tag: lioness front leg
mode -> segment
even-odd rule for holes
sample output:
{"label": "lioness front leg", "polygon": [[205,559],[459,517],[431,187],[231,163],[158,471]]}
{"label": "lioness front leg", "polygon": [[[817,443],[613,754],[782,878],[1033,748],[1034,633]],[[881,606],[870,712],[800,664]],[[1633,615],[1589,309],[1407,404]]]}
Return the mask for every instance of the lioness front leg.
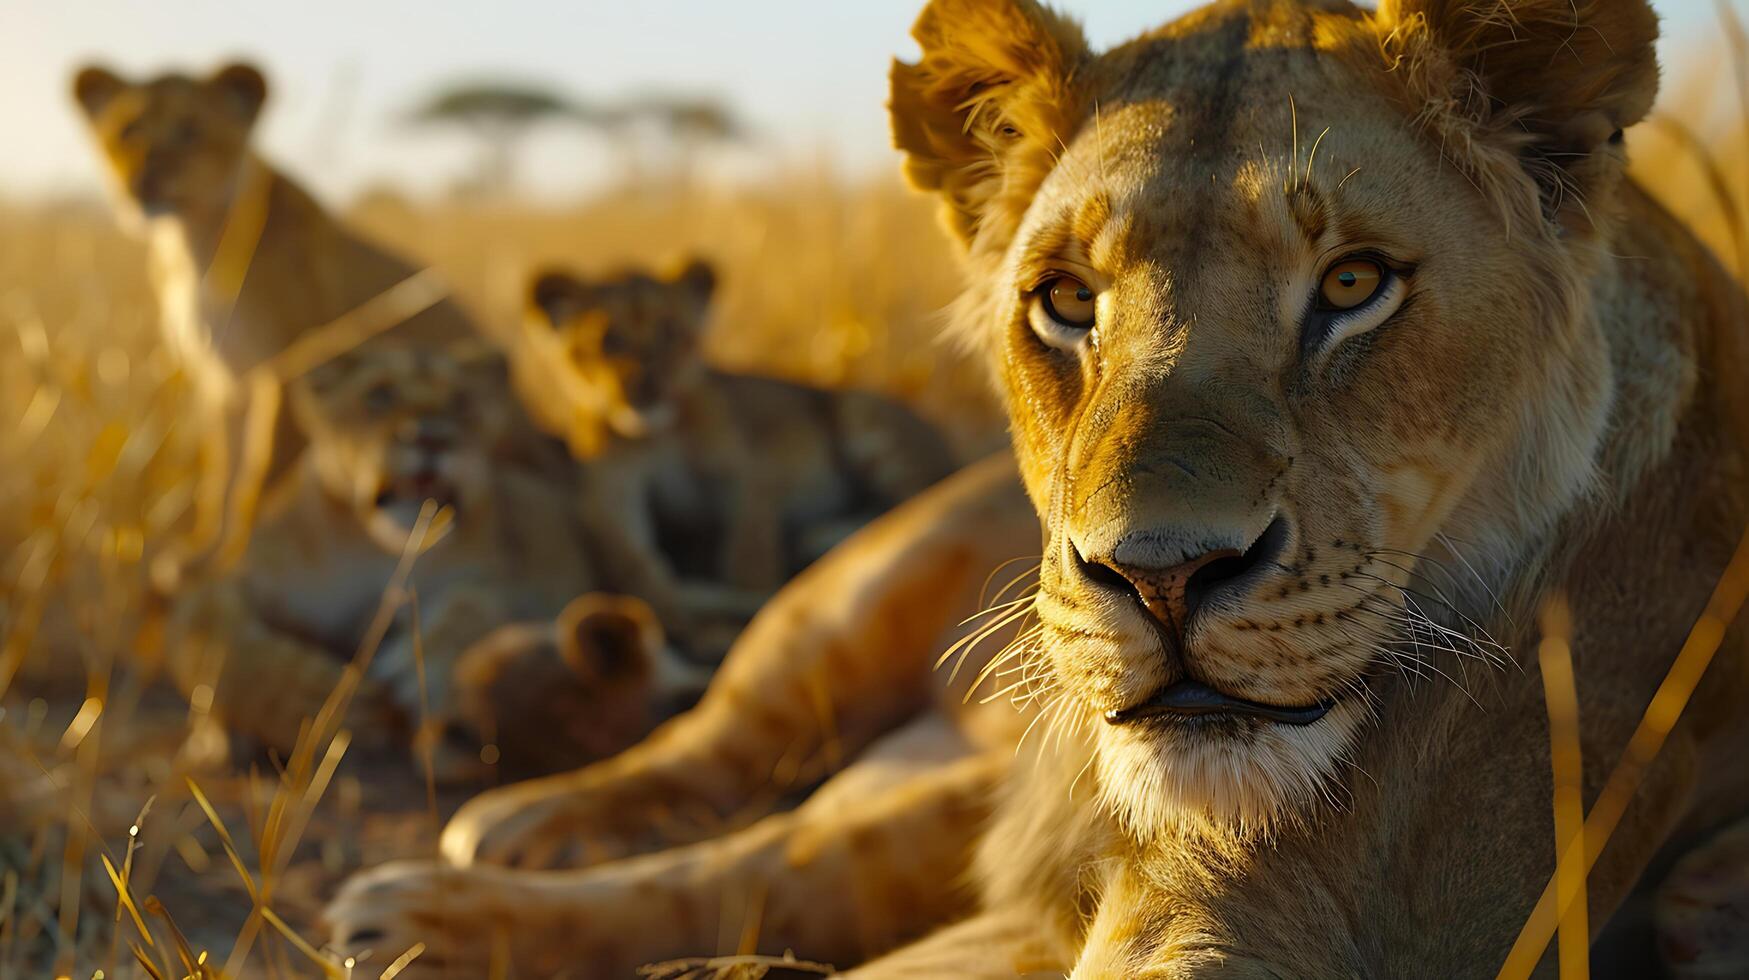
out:
{"label": "lioness front leg", "polygon": [[798,810],[768,818],[726,837],[582,871],[532,872],[492,868],[459,869],[429,862],[386,865],[349,882],[327,913],[336,946],[355,956],[370,948],[384,961],[423,941],[428,951],[404,976],[486,975],[495,955],[518,976],[626,977],[645,963],[714,953],[794,951],[807,960],[855,963],[965,913],[972,896],[960,883],[1012,752],[974,751],[938,716],[895,735],[833,780]]}
{"label": "lioness front leg", "polygon": [[932,694],[931,664],[945,634],[974,607],[990,570],[1036,546],[1037,518],[1018,485],[1011,459],[1004,455],[970,467],[871,525],[779,593],[744,632],[699,705],[617,758],[578,771],[489,792],[466,804],[444,830],[444,857],[463,865],[479,860],[530,867],[572,866],[710,836],[767,812],[779,794],[812,782],[927,703]]}

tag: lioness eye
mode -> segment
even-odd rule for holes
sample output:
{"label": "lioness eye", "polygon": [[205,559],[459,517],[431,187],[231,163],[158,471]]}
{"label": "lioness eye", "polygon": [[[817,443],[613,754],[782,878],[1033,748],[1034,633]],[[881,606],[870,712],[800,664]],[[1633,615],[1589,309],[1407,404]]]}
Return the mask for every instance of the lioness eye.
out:
{"label": "lioness eye", "polygon": [[1320,305],[1327,310],[1345,310],[1355,308],[1373,297],[1378,291],[1385,277],[1383,268],[1377,262],[1367,259],[1351,259],[1339,263],[1327,271],[1322,282],[1319,295]]}
{"label": "lioness eye", "polygon": [[1091,345],[1098,314],[1099,291],[1075,276],[1051,271],[1026,293],[1025,317],[1032,333],[1044,345],[1059,351],[1079,355]]}
{"label": "lioness eye", "polygon": [[1095,320],[1095,293],[1089,287],[1072,277],[1059,276],[1046,283],[1041,295],[1041,300],[1049,317],[1063,327],[1079,330],[1091,329]]}
{"label": "lioness eye", "polygon": [[1086,284],[1068,276],[1058,276],[1044,285],[1044,310],[1058,323],[1079,331],[1090,328],[1093,323],[1093,292]]}

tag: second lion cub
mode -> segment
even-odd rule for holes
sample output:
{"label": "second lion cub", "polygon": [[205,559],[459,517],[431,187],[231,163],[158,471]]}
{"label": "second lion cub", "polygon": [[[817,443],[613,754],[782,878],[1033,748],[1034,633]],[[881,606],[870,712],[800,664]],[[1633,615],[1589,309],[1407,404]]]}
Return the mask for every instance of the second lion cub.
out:
{"label": "second lion cub", "polygon": [[534,278],[517,364],[517,385],[540,424],[568,441],[574,454],[588,462],[583,516],[603,541],[616,541],[627,551],[619,565],[650,570],[642,592],[671,622],[680,576],[710,579],[754,592],[769,592],[850,530],[950,473],[954,461],[941,435],[907,408],[872,393],[828,390],[710,368],[699,350],[717,278],[709,265],[696,259],[670,277],[634,270],[594,281],[555,271]]}

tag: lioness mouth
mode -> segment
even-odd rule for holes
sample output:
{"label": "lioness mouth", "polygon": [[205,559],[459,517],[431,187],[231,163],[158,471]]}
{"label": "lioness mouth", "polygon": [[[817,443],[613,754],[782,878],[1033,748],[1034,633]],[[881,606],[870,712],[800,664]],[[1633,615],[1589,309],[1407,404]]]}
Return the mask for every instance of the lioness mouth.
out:
{"label": "lioness mouth", "polygon": [[1335,703],[1327,700],[1301,707],[1271,705],[1233,697],[1197,681],[1185,680],[1166,687],[1140,703],[1124,708],[1108,711],[1104,719],[1112,725],[1124,725],[1159,717],[1188,718],[1215,715],[1254,717],[1284,724],[1303,726],[1320,720]]}
{"label": "lioness mouth", "polygon": [[374,499],[374,505],[380,509],[389,507],[401,502],[418,503],[429,500],[440,506],[459,507],[459,495],[449,482],[433,471],[422,470],[415,473],[398,477],[384,484]]}

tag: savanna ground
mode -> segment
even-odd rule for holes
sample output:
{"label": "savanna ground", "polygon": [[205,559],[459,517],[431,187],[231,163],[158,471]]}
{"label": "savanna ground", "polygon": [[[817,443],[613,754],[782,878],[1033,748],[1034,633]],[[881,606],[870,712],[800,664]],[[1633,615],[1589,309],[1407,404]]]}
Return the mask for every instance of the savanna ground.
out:
{"label": "savanna ground", "polygon": [[[389,857],[432,854],[437,829],[460,795],[431,790],[411,759],[347,757],[343,738],[280,760],[235,744],[159,680],[163,607],[150,596],[143,559],[191,506],[197,431],[183,419],[183,384],[158,338],[141,246],[119,232],[94,193],[89,203],[0,203],[0,977],[383,975],[392,963],[333,964],[304,943],[323,901],[348,871]],[[876,387],[913,400],[970,451],[998,442],[1002,429],[978,368],[936,342],[939,312],[957,288],[956,262],[926,202],[889,179],[850,181],[824,168],[786,172],[728,190],[705,182],[607,194],[575,204],[410,203],[379,193],[349,209],[359,226],[436,267],[457,294],[493,329],[513,324],[526,271],[551,262],[592,270],[697,252],[718,262],[724,284],[709,348],[719,363],[819,382]],[[1731,269],[1749,267],[1742,240],[1749,214],[1749,59],[1701,52],[1667,82],[1662,116],[1630,136],[1636,176],[1703,235]],[[732,953],[743,923],[722,923],[723,949]]]}

